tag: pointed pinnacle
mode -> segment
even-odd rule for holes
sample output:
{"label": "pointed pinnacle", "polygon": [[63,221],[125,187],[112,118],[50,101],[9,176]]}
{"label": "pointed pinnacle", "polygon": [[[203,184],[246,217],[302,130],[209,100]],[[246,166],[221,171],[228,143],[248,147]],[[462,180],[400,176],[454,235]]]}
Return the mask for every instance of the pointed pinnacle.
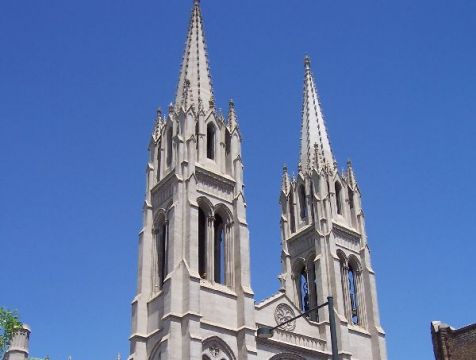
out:
{"label": "pointed pinnacle", "polygon": [[305,67],[306,69],[310,69],[311,64],[311,60],[309,56],[307,55],[306,54],[304,61]]}

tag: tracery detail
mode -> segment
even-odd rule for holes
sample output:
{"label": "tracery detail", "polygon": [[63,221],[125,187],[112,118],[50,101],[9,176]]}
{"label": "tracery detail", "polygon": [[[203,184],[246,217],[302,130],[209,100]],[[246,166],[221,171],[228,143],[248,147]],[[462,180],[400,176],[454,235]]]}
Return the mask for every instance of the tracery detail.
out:
{"label": "tracery detail", "polygon": [[[275,320],[277,324],[278,325],[283,323],[295,317],[295,314],[292,308],[288,305],[284,303],[281,303],[276,307],[274,317],[275,315]],[[292,331],[296,328],[296,323],[297,322],[293,321],[279,327],[282,329],[288,331]]]}

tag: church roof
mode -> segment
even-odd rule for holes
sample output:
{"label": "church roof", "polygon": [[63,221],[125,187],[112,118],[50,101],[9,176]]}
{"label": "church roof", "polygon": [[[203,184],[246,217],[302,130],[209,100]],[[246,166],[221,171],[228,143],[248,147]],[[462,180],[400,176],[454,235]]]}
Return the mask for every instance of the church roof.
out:
{"label": "church roof", "polygon": [[201,101],[204,109],[208,109],[213,98],[213,92],[204,33],[203,26],[203,22],[199,0],[194,0],[194,3],[187,36],[182,64],[180,72],[179,81],[177,89],[175,105],[188,107],[192,104],[198,106]]}
{"label": "church roof", "polygon": [[331,165],[334,163],[334,159],[320,103],[316,85],[312,74],[310,58],[306,56],[305,61],[305,73],[303,95],[301,138],[300,163],[304,170],[309,170],[314,166],[318,169],[325,164]]}

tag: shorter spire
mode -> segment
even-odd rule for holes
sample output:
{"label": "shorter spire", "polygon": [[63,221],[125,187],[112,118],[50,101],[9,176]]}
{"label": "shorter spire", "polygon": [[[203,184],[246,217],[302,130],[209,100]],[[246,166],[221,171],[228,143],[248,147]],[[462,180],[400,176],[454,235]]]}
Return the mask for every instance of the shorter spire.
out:
{"label": "shorter spire", "polygon": [[155,116],[154,126],[152,134],[152,136],[155,142],[157,142],[160,137],[161,132],[163,127],[165,123],[162,112],[161,108],[159,107],[156,112],[156,118]]}
{"label": "shorter spire", "polygon": [[357,183],[351,160],[349,159],[347,162],[346,177],[349,184],[353,189],[355,187]]}
{"label": "shorter spire", "polygon": [[282,180],[281,189],[285,194],[287,194],[290,186],[290,182],[287,165],[285,163],[283,166]]}
{"label": "shorter spire", "polygon": [[235,104],[232,98],[229,101],[229,108],[227,120],[228,126],[230,130],[231,131],[232,131],[238,127],[238,121],[235,108]]}

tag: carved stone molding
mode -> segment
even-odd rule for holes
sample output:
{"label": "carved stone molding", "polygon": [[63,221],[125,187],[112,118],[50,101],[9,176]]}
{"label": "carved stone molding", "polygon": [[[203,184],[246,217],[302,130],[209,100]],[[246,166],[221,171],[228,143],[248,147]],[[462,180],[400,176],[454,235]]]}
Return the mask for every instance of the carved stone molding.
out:
{"label": "carved stone molding", "polygon": [[342,247],[355,252],[358,253],[360,249],[360,237],[358,234],[338,228],[334,224],[333,231],[335,238],[336,244]]}
{"label": "carved stone molding", "polygon": [[[281,303],[276,307],[274,315],[277,325],[279,325],[295,317],[295,314],[292,308],[288,305],[284,303]],[[282,329],[288,331],[292,331],[296,328],[296,323],[297,322],[293,321],[279,327]]]}

